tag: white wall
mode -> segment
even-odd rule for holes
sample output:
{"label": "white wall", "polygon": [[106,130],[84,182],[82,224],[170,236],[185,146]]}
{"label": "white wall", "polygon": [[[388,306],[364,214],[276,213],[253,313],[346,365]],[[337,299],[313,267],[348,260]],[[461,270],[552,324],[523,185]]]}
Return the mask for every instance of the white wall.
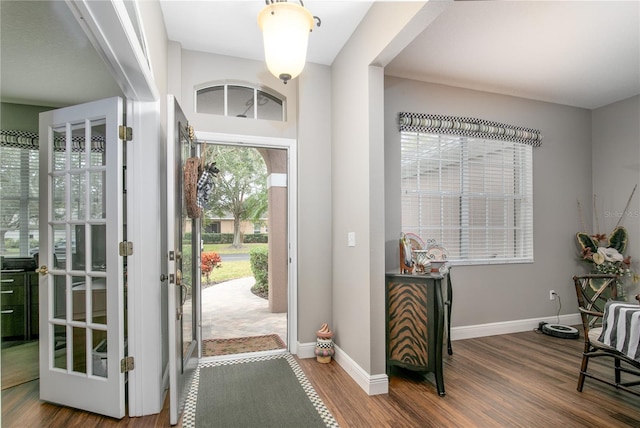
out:
{"label": "white wall", "polygon": [[331,177],[332,173],[331,160],[331,76],[329,67],[315,64],[307,64],[299,77],[298,110],[298,250],[297,258],[298,282],[298,341],[302,343],[316,342],[316,333],[322,323],[327,322],[333,329],[332,306],[332,260]]}
{"label": "white wall", "polygon": [[[630,237],[626,254],[632,257],[632,268],[636,273],[640,273],[640,189],[636,190],[629,207],[625,210],[629,197],[634,186],[640,184],[640,96],[635,96],[592,111],[592,148],[593,152],[592,165],[592,180],[593,192],[596,196],[597,205],[593,220],[593,229],[587,232],[597,232],[595,214],[598,214],[599,232],[609,234],[618,222],[627,229]],[[640,283],[630,284],[627,290],[628,297],[640,293]]]}
{"label": "white wall", "polygon": [[[186,50],[181,50],[181,89],[180,104],[191,125],[198,131],[280,138],[296,138],[297,118],[297,99],[298,83],[297,78],[285,85],[269,73],[264,62]],[[199,113],[195,113],[195,87],[209,82],[225,83],[230,82],[245,82],[249,84],[271,88],[286,97],[286,110],[287,120],[283,122],[256,120]]]}
{"label": "white wall", "polygon": [[[381,2],[374,4],[332,65],[332,155],[331,159],[332,177],[333,261],[333,296],[332,300],[335,342],[359,367],[370,375],[385,373],[384,334],[384,279],[385,267],[383,261],[384,236],[383,162],[384,150],[381,138],[384,131],[381,119],[383,110],[382,71],[379,67],[410,41],[402,31],[428,25],[428,20],[415,19],[424,7],[422,2],[390,3]],[[355,247],[347,246],[347,235],[351,232],[355,233]]]}
{"label": "white wall", "polygon": [[[589,110],[470,90],[403,79],[387,76],[385,80],[385,168],[387,191],[386,205],[387,269],[399,269],[397,238],[400,233],[400,154],[397,115],[401,111],[471,117],[538,129],[543,133],[542,147],[533,148],[534,234],[534,263],[481,266],[455,266],[451,272],[454,292],[452,322],[454,327],[528,319],[556,315],[558,309],[555,303],[549,300],[549,290],[554,289],[559,293],[562,303],[561,314],[572,314],[578,312],[572,276],[583,268],[579,265],[575,234],[580,228],[577,198],[588,208],[591,190],[591,114]],[[590,212],[586,211],[585,217],[590,219]]]}

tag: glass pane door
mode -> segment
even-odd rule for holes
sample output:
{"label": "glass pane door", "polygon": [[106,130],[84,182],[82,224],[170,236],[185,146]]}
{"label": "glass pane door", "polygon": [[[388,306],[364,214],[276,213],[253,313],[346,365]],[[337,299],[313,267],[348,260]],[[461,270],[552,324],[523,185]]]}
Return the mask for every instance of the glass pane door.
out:
{"label": "glass pane door", "polygon": [[55,331],[54,338],[55,367],[66,369],[75,372],[103,377],[107,376],[106,366],[100,355],[106,353],[107,346],[106,335],[107,316],[106,309],[106,260],[105,233],[106,229],[105,188],[106,157],[103,149],[92,149],[92,145],[84,142],[104,140],[105,124],[104,118],[63,125],[53,130],[54,140],[60,146],[54,150],[54,169],[51,175],[51,192],[54,197],[48,233],[53,243],[50,259],[53,263],[51,271],[54,285],[53,300],[55,306],[53,325]]}
{"label": "glass pane door", "polygon": [[122,157],[117,128],[122,117],[122,99],[115,98],[43,113],[40,118],[41,162],[41,199],[42,203],[40,227],[40,334],[41,399],[116,417],[124,416],[124,376],[118,368],[124,354],[123,258],[118,255],[118,244],[122,236]]}
{"label": "glass pane door", "polygon": [[189,381],[197,364],[197,346],[196,331],[198,312],[195,308],[197,301],[199,285],[197,264],[200,258],[199,249],[195,243],[199,243],[199,238],[193,233],[195,223],[199,229],[198,220],[190,218],[187,214],[184,185],[185,164],[188,158],[196,154],[196,144],[191,135],[186,117],[174,97],[169,95],[168,100],[167,183],[167,246],[169,254],[167,255],[169,278],[168,293],[169,383],[170,424],[177,424],[188,391]]}

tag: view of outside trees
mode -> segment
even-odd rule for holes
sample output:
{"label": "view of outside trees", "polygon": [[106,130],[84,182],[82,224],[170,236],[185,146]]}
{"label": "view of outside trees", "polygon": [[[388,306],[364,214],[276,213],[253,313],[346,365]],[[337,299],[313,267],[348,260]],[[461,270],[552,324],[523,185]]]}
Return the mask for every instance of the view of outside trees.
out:
{"label": "view of outside trees", "polygon": [[255,149],[226,146],[213,145],[206,147],[203,151],[204,160],[206,164],[214,162],[220,171],[214,181],[214,190],[209,200],[214,202],[204,212],[203,218],[216,218],[231,215],[234,220],[234,237],[232,247],[237,248],[243,244],[241,237],[241,222],[249,220],[256,224],[266,212],[268,204],[267,199],[266,167],[261,155]]}

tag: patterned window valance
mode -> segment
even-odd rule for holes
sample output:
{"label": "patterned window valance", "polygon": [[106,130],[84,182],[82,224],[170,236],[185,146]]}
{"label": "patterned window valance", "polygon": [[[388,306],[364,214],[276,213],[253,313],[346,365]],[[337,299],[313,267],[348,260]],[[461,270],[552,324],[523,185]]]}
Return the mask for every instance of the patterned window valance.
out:
{"label": "patterned window valance", "polygon": [[[0,146],[17,148],[31,150],[39,150],[39,135],[35,133],[26,131],[6,130],[0,130]],[[104,151],[104,136],[93,136],[91,151],[100,153]],[[85,139],[82,137],[72,137],[72,152],[79,152],[84,151],[84,143]],[[65,143],[64,138],[59,138],[54,141],[54,151],[65,151]]]}
{"label": "patterned window valance", "polygon": [[539,130],[515,126],[473,118],[402,112],[399,115],[399,121],[400,131],[427,133],[451,134],[479,138],[506,140],[527,144],[537,147],[541,145],[542,135]]}

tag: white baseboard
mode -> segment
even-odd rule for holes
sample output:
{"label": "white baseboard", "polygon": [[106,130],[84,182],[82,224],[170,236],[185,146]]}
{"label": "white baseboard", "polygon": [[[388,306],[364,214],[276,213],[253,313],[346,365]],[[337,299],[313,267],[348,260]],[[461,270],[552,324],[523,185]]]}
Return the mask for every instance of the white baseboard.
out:
{"label": "white baseboard", "polygon": [[562,315],[558,317],[546,317],[518,320],[457,327],[451,327],[451,337],[452,341],[466,339],[505,334],[528,331],[536,329],[541,321],[549,323],[565,325],[574,325],[581,324],[581,317],[577,312],[576,314]]}
{"label": "white baseboard", "polygon": [[339,365],[348,373],[365,392],[369,395],[387,394],[389,381],[387,374],[370,375],[363,369],[340,348],[336,345],[334,358]]}
{"label": "white baseboard", "polygon": [[[169,387],[169,366],[168,363],[165,367],[165,369],[163,372],[162,381],[163,391],[168,391]],[[163,401],[165,397],[163,395]]]}
{"label": "white baseboard", "polygon": [[[541,321],[554,324],[569,325],[576,325],[581,324],[581,315],[577,313],[555,317],[545,317],[483,324],[470,326],[454,327],[450,330],[452,341],[466,339],[528,331],[536,329]],[[387,374],[370,375],[363,369],[340,348],[336,344],[334,359],[365,392],[369,395],[388,394],[389,380]],[[302,358],[315,358],[315,342],[305,343],[297,342],[297,357]]]}
{"label": "white baseboard", "polygon": [[[388,394],[388,378],[387,374],[370,375],[363,369],[340,348],[334,345],[335,353],[333,358],[368,395]],[[315,342],[307,343],[297,343],[298,358],[315,358]]]}
{"label": "white baseboard", "polygon": [[315,347],[316,343],[315,342],[303,343],[297,342],[297,352],[296,354],[299,358],[304,359],[311,358],[315,358]]}

